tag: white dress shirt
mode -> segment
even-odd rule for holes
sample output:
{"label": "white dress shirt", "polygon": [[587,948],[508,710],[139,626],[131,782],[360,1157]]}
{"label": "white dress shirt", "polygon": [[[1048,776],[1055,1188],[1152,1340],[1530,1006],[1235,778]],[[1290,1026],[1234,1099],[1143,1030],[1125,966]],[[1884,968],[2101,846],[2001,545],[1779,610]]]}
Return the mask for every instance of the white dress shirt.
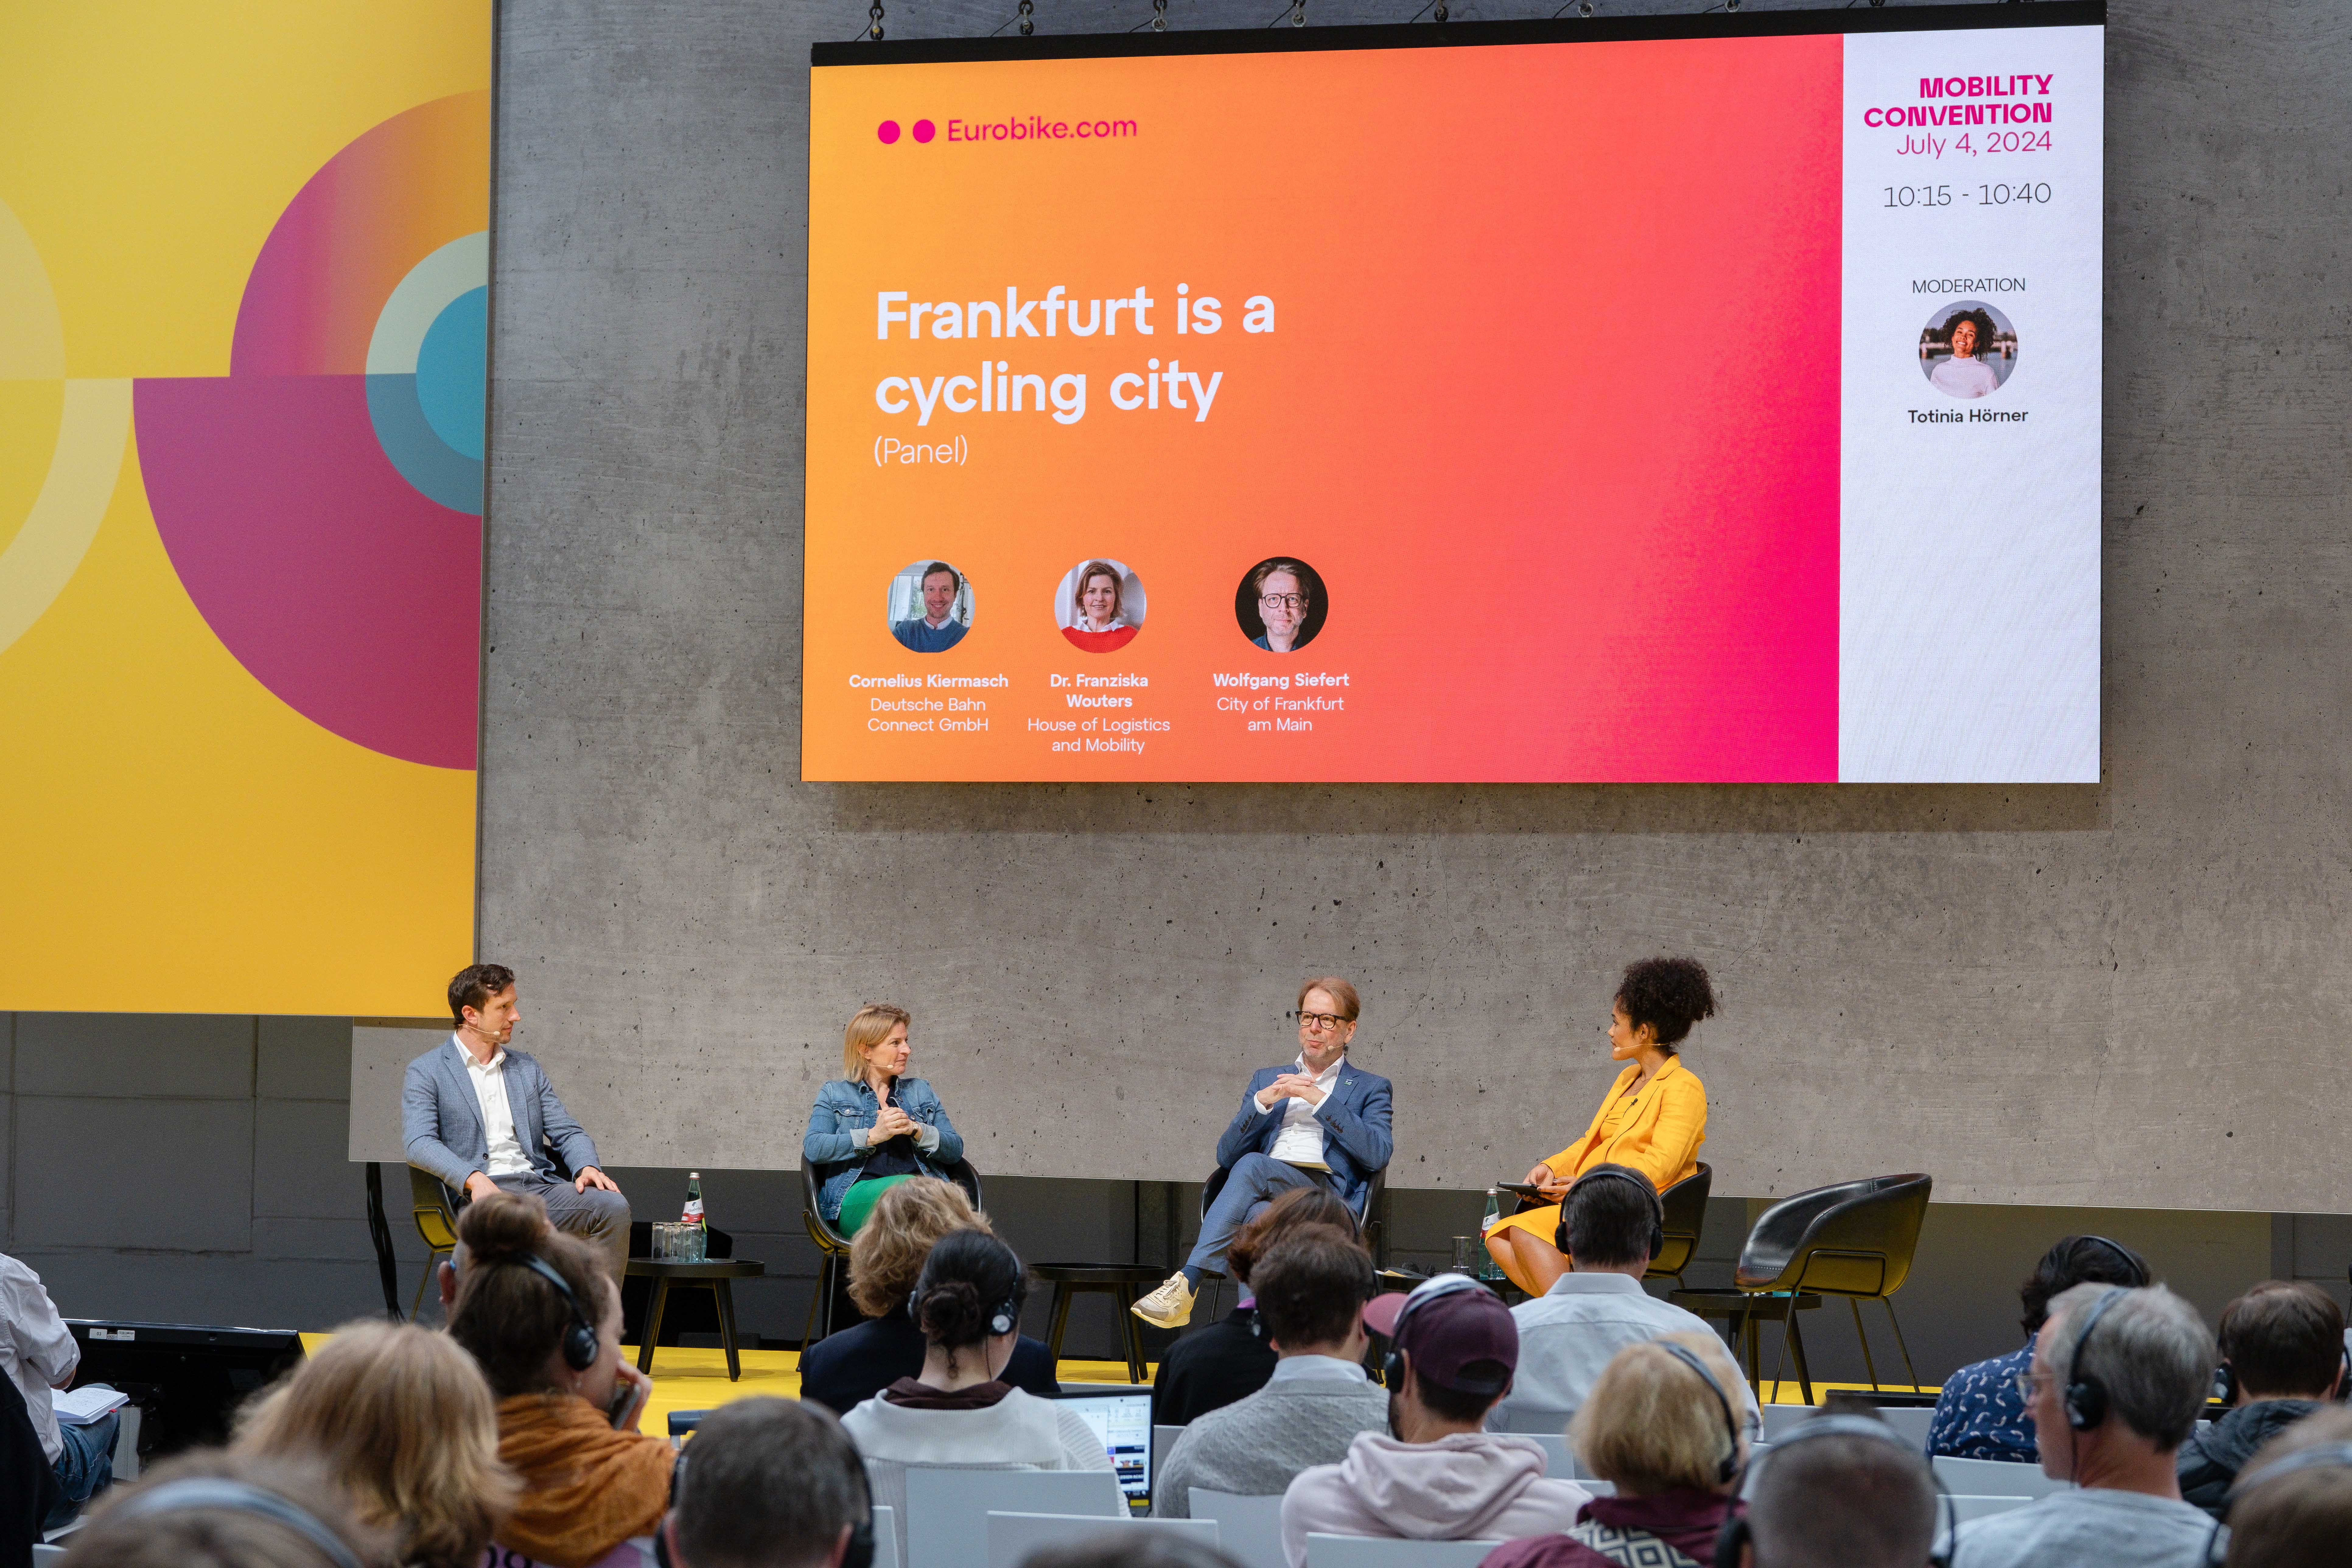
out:
{"label": "white dress shirt", "polygon": [[21,1393],[47,1458],[54,1465],[64,1447],[51,1397],[54,1385],[68,1382],[79,1364],[79,1350],[37,1274],[16,1258],[0,1255],[0,1366]]}
{"label": "white dress shirt", "polygon": [[478,1062],[462,1042],[453,1038],[452,1048],[457,1051],[476,1091],[487,1142],[484,1173],[493,1178],[530,1174],[534,1168],[519,1142],[515,1122],[505,1089],[503,1070],[508,1058],[502,1047],[496,1050],[488,1062]]}
{"label": "white dress shirt", "polygon": [[1547,1293],[1511,1308],[1521,1344],[1513,1385],[1507,1396],[1494,1406],[1486,1420],[1489,1430],[1503,1430],[1511,1406],[1549,1412],[1572,1412],[1580,1406],[1609,1361],[1624,1346],[1682,1331],[1713,1332],[1705,1321],[1685,1310],[1649,1295],[1640,1281],[1623,1274],[1598,1271],[1563,1274]]}
{"label": "white dress shirt", "polygon": [[[1316,1115],[1318,1106],[1296,1096],[1288,1098],[1283,1112],[1282,1125],[1270,1153],[1273,1159],[1307,1169],[1329,1169],[1325,1159],[1324,1129]],[[1326,1100],[1337,1082],[1346,1060],[1344,1053],[1313,1079],[1317,1086],[1324,1090]],[[1261,1111],[1272,1112],[1274,1107],[1265,1098],[1263,1090],[1255,1102]],[[1303,1056],[1294,1062],[1294,1070],[1302,1074],[1306,1071]]]}

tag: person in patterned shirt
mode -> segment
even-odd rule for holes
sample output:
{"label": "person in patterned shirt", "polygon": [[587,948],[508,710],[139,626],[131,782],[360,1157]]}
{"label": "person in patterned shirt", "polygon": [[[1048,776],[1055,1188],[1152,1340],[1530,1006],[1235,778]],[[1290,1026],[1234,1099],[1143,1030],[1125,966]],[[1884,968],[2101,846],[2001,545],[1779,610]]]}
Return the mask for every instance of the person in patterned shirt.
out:
{"label": "person in patterned shirt", "polygon": [[2048,1318],[2047,1302],[2065,1290],[2082,1283],[2110,1283],[2138,1289],[2150,1282],[2147,1263],[2136,1251],[2103,1237],[2084,1235],[2063,1237],[2042,1258],[2033,1274],[2020,1286],[2025,1343],[2016,1352],[1961,1368],[1945,1381],[1935,1410],[1927,1445],[1930,1455],[2028,1463],[2039,1460],[2035,1436],[2016,1386],[2016,1377],[2030,1367],[2034,1338]]}

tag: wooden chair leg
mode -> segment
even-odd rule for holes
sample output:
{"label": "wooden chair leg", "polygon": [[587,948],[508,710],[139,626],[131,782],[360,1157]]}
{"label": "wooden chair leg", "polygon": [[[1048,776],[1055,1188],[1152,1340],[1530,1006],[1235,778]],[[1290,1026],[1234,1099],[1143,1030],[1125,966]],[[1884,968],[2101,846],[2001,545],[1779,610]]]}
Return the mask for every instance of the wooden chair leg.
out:
{"label": "wooden chair leg", "polygon": [[815,1330],[819,1303],[827,1290],[827,1278],[831,1261],[830,1253],[821,1255],[820,1268],[805,1318],[800,1352],[803,1357],[814,1341],[812,1337]]}
{"label": "wooden chair leg", "polygon": [[1882,1392],[1882,1386],[1875,1371],[1859,1309],[1858,1298],[1847,1297],[1868,1373],[1874,1392]]}
{"label": "wooden chair leg", "polygon": [[1137,1298],[1133,1286],[1123,1286],[1114,1290],[1113,1295],[1129,1361],[1131,1383],[1139,1384],[1146,1381],[1146,1353],[1140,1332],[1141,1323],[1129,1310]]}
{"label": "wooden chair leg", "polygon": [[1055,1287],[1047,1346],[1057,1377],[1067,1319],[1073,1294],[1066,1284],[1057,1282]]}
{"label": "wooden chair leg", "polygon": [[638,1358],[638,1369],[649,1375],[657,1341],[660,1322],[665,1310],[670,1282],[667,1278],[656,1279],[642,1335],[642,1342]]}

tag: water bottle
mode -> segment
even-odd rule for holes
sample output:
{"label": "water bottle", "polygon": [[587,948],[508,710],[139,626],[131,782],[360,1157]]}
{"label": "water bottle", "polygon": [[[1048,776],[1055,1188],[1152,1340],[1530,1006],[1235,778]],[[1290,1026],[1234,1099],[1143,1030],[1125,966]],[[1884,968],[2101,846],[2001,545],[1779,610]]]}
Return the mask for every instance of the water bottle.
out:
{"label": "water bottle", "polygon": [[708,1229],[698,1172],[690,1172],[688,1191],[683,1211],[681,1223],[693,1225]]}
{"label": "water bottle", "polygon": [[[1491,1185],[1486,1191],[1486,1205],[1481,1226],[1482,1239],[1501,1218],[1501,1189]],[[1501,1269],[1490,1253],[1482,1248],[1482,1258],[1475,1276],[1480,1279],[1492,1280],[1502,1277]]]}

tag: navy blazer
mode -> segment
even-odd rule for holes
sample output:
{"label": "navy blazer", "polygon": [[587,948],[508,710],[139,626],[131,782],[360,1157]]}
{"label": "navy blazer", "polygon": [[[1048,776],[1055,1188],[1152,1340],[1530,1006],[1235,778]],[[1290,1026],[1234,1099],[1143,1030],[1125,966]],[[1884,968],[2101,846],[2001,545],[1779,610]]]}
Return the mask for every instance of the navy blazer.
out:
{"label": "navy blazer", "polygon": [[[1324,1131],[1325,1158],[1337,1195],[1361,1217],[1372,1177],[1389,1163],[1392,1152],[1391,1082],[1343,1060],[1338,1081],[1314,1113]],[[1299,1070],[1293,1063],[1260,1069],[1252,1076],[1238,1112],[1217,1142],[1219,1173],[1211,1179],[1213,1187],[1222,1185],[1223,1173],[1248,1152],[1272,1153],[1288,1100],[1277,1101],[1271,1111],[1259,1112],[1255,1099],[1278,1077]]]}
{"label": "navy blazer", "polygon": [[[465,1048],[454,1037],[407,1064],[403,1090],[403,1136],[407,1163],[434,1175],[453,1191],[463,1193],[468,1173],[485,1169],[488,1152],[478,1099],[468,1073],[458,1058]],[[574,1176],[586,1166],[601,1166],[593,1140],[571,1115],[531,1056],[508,1048],[502,1080],[520,1145],[535,1170],[549,1180],[562,1179],[543,1143],[550,1143]]]}

